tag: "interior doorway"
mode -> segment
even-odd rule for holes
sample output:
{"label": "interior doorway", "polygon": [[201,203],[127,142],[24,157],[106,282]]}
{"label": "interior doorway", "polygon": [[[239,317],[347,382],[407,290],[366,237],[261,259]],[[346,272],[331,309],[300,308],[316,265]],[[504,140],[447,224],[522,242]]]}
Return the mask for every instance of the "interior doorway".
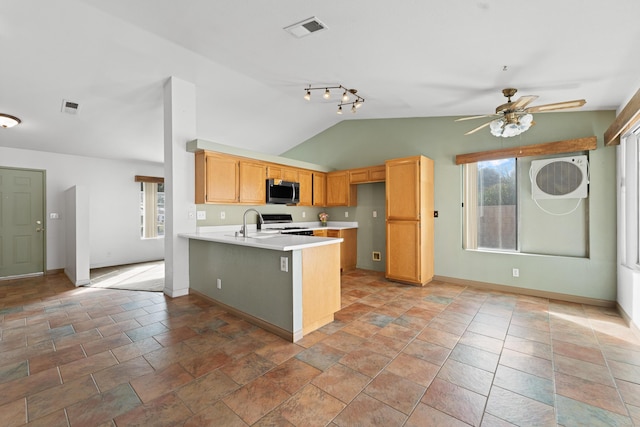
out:
{"label": "interior doorway", "polygon": [[46,241],[45,226],[45,171],[39,170],[8,168],[0,168],[0,279],[38,275],[44,274],[45,268],[45,245]]}

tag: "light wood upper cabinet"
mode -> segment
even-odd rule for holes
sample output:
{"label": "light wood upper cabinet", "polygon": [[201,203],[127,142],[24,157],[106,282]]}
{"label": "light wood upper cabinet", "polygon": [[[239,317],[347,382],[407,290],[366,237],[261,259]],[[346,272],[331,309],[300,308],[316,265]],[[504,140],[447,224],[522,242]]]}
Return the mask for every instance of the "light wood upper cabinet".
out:
{"label": "light wood upper cabinet", "polygon": [[195,204],[214,203],[235,203],[238,198],[238,160],[228,156],[202,151],[195,154],[195,170],[196,174],[195,189]]}
{"label": "light wood upper cabinet", "polygon": [[219,153],[202,151],[196,153],[195,160],[196,179],[195,186],[196,192],[195,203],[230,204],[240,203],[247,204],[264,204],[266,196],[265,180],[266,168],[262,163],[244,160],[240,158]]}
{"label": "light wood upper cabinet", "polygon": [[300,182],[299,174],[299,170],[298,169],[288,168],[284,167],[286,168],[282,168],[282,178],[284,181],[295,182]]}
{"label": "light wood upper cabinet", "polygon": [[313,206],[326,207],[326,179],[327,181],[326,173],[318,172],[313,172]]}
{"label": "light wood upper cabinet", "polygon": [[238,202],[244,204],[251,204],[258,205],[265,204],[266,200],[266,181],[265,177],[266,173],[266,167],[263,163],[240,160],[239,163],[239,195]]}
{"label": "light wood upper cabinet", "polygon": [[268,166],[267,164],[266,174],[266,178],[269,179],[282,179],[282,167],[270,164]]}
{"label": "light wood upper cabinet", "polygon": [[387,162],[386,181],[386,213],[387,219],[400,220],[419,220],[421,212],[420,209],[420,168],[419,159],[413,158],[396,160]]}
{"label": "light wood upper cabinet", "polygon": [[386,260],[386,278],[421,285],[428,283],[433,278],[434,224],[433,177],[434,169],[432,160],[423,156],[417,156],[408,158],[391,160],[386,162],[386,224],[387,231]]}
{"label": "light wood upper cabinet", "polygon": [[298,170],[298,181],[300,185],[300,190],[299,201],[298,206],[312,206],[313,202],[313,175],[311,171],[303,170]]}
{"label": "light wood upper cabinet", "polygon": [[386,172],[385,171],[385,165],[376,166],[363,168],[351,169],[349,170],[350,184],[357,184],[377,182],[381,182],[385,181]]}
{"label": "light wood upper cabinet", "polygon": [[379,166],[370,167],[369,170],[369,181],[372,182],[382,182],[386,180],[386,166],[384,165]]}
{"label": "light wood upper cabinet", "polygon": [[350,184],[349,170],[332,172],[327,174],[327,206],[353,206],[357,204],[357,190],[355,186]]}

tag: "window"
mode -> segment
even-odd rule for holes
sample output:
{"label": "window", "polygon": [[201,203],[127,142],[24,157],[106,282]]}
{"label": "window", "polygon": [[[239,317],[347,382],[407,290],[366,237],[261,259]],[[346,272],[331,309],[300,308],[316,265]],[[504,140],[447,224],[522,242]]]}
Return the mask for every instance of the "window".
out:
{"label": "window", "polygon": [[518,228],[517,195],[517,162],[515,158],[488,161],[465,164],[465,182],[464,221],[466,225],[465,231],[464,248],[469,249],[485,249],[509,251],[516,251],[518,247],[517,232]]}
{"label": "window", "polygon": [[142,238],[152,238],[163,237],[165,233],[165,204],[164,183],[148,182],[140,182],[140,229]]}

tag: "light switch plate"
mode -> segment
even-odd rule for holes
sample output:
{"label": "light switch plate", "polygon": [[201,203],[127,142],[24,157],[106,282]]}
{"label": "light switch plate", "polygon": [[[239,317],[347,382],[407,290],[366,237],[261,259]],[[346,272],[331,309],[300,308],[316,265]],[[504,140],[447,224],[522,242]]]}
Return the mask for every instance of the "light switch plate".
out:
{"label": "light switch plate", "polygon": [[206,211],[197,211],[197,220],[206,220]]}

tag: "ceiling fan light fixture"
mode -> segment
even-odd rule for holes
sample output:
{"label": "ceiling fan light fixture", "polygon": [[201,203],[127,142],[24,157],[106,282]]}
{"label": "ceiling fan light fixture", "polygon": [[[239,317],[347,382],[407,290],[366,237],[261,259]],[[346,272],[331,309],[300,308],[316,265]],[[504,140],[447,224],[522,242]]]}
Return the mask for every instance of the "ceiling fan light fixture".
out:
{"label": "ceiling fan light fixture", "polygon": [[10,128],[15,126],[21,123],[21,119],[12,115],[1,113],[0,114],[0,127],[5,128]]}
{"label": "ceiling fan light fixture", "polygon": [[519,118],[519,124],[522,126],[526,126],[526,128],[525,130],[529,128],[530,127],[532,122],[533,122],[533,118],[532,114],[525,114]]}
{"label": "ceiling fan light fixture", "polygon": [[580,107],[586,103],[584,99],[560,102],[549,104],[529,107],[529,104],[539,97],[536,95],[525,95],[514,101],[510,100],[516,93],[518,89],[512,88],[506,88],[502,90],[503,95],[508,99],[508,102],[497,107],[494,114],[489,114],[459,118],[454,121],[463,121],[495,116],[500,116],[473,129],[465,133],[465,135],[470,135],[488,126],[492,135],[499,137],[510,137],[520,135],[534,125],[532,113],[554,111]]}

